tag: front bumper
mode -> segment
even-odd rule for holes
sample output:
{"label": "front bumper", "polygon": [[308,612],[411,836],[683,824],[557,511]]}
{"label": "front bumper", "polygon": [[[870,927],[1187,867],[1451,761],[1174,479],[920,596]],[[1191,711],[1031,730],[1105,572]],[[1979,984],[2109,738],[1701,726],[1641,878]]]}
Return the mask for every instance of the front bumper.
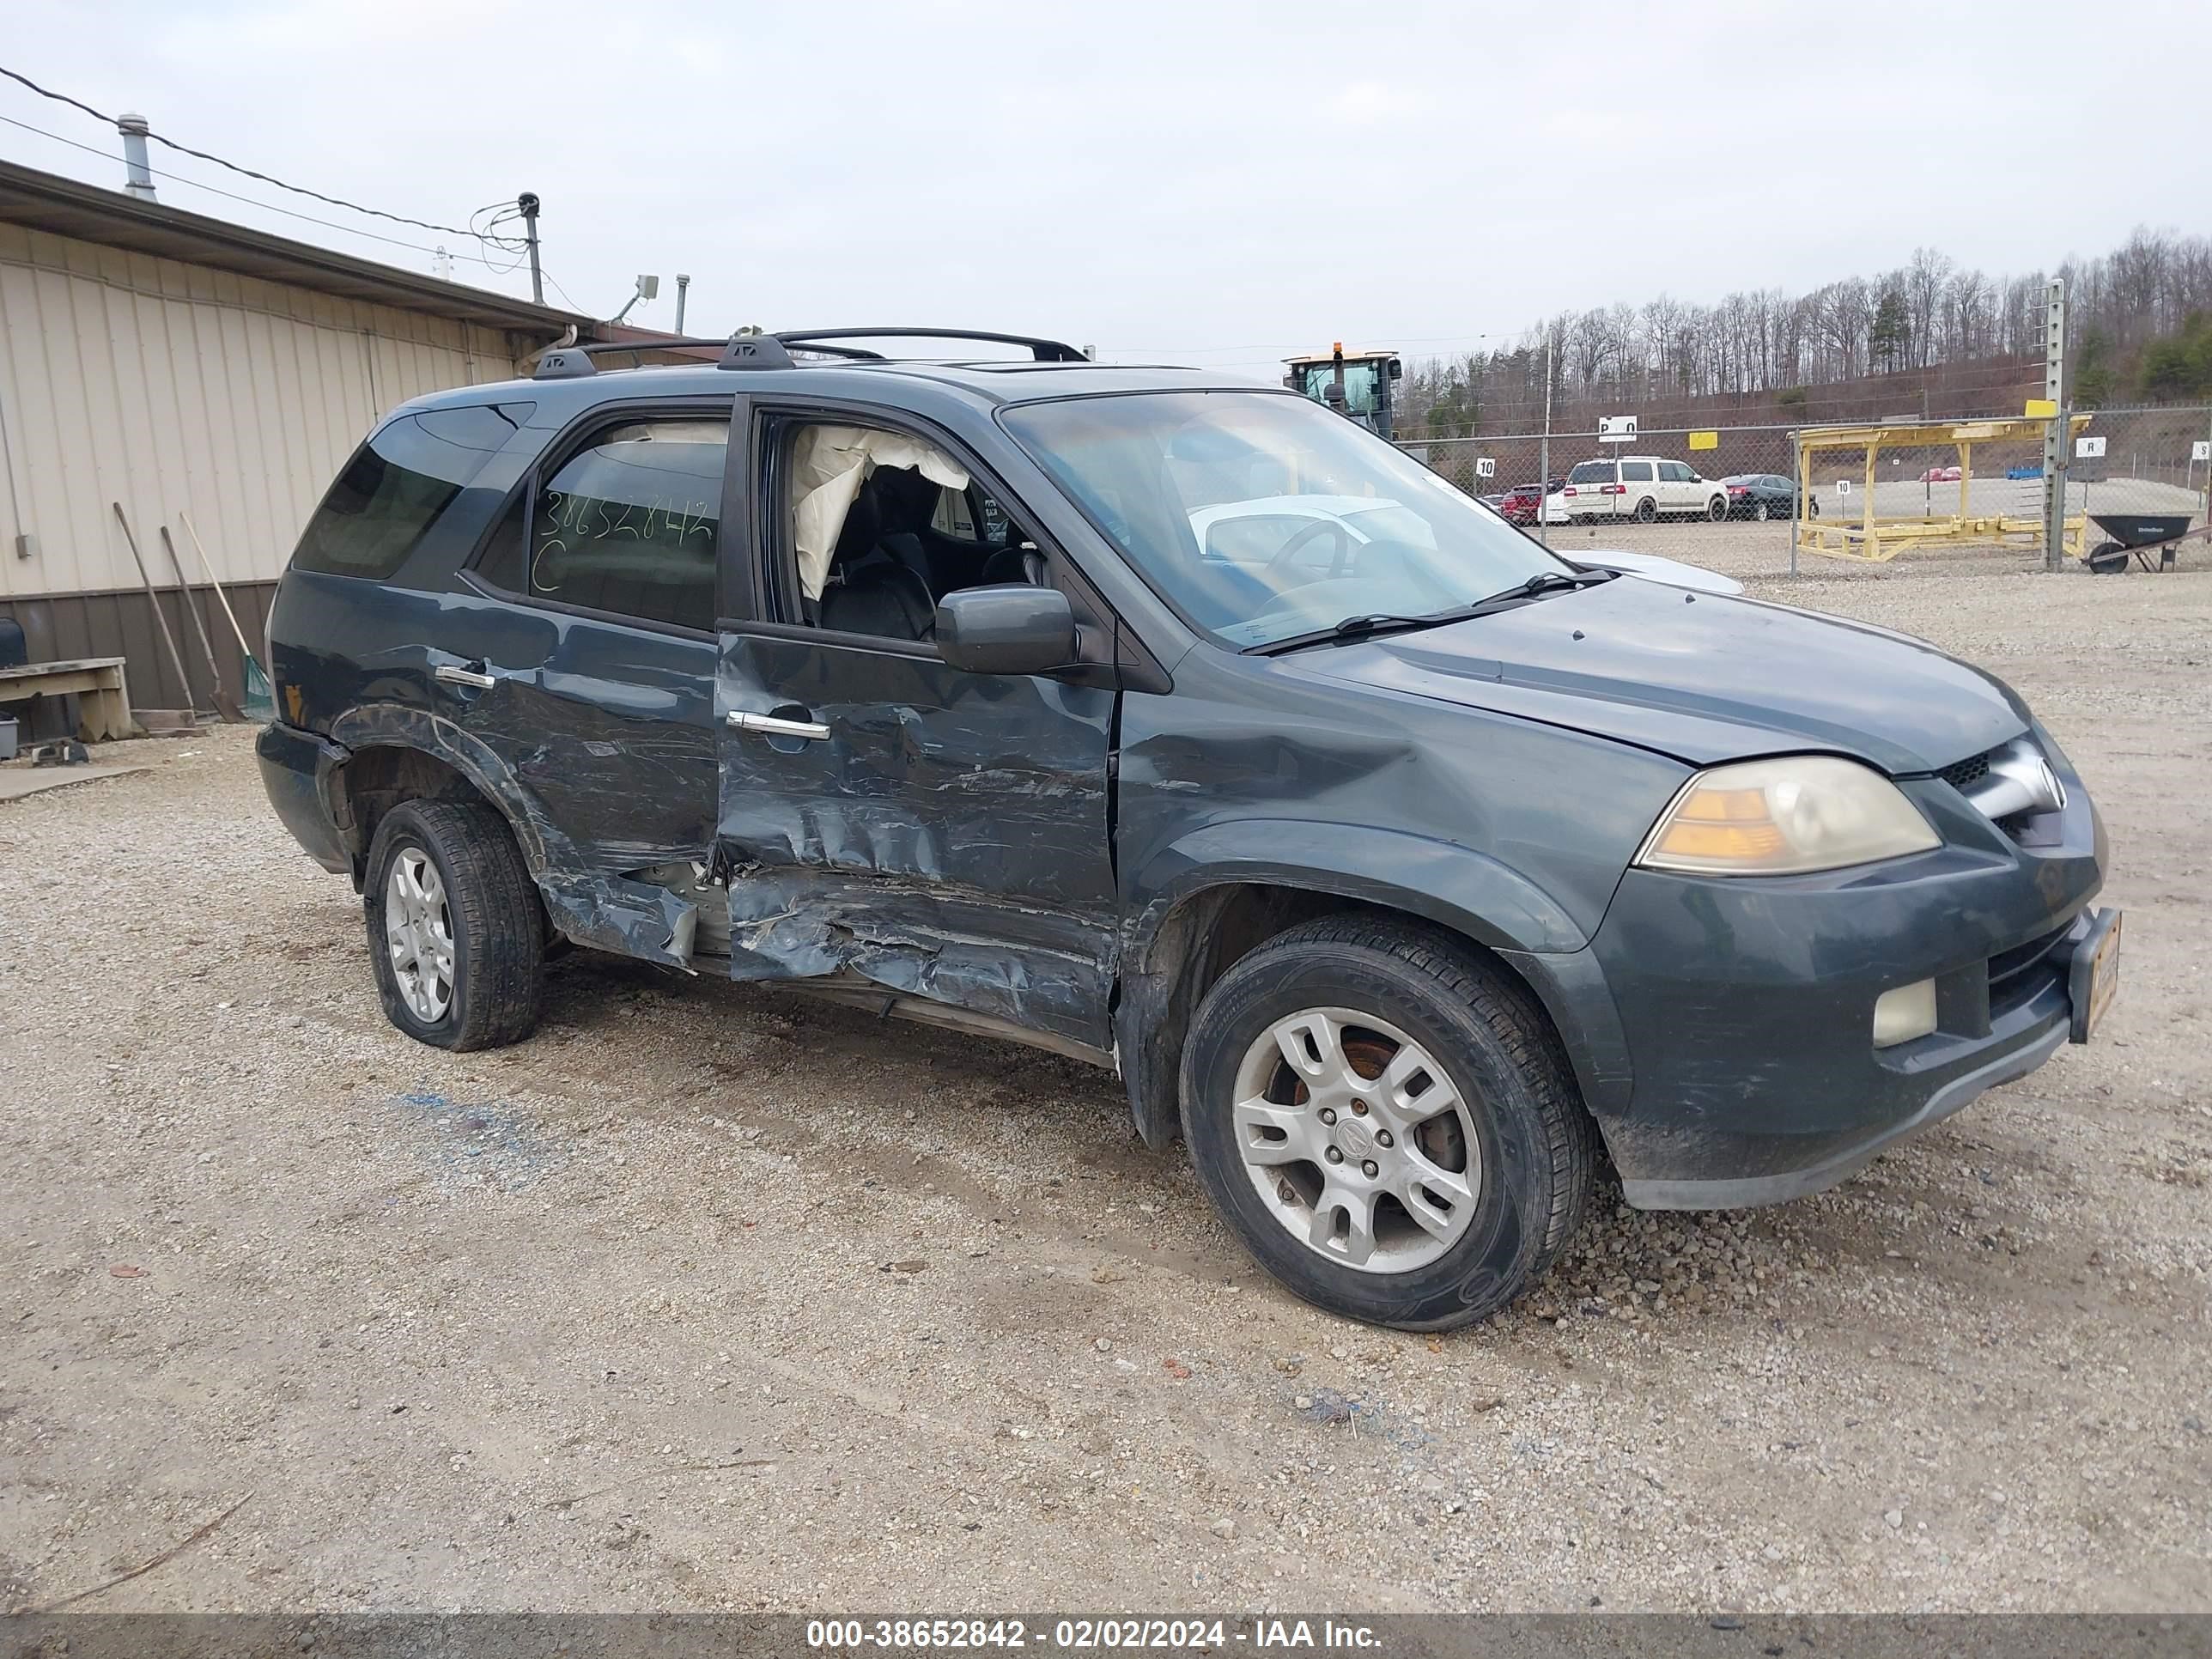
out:
{"label": "front bumper", "polygon": [[[2102,823],[2079,780],[2067,775],[2069,805],[2028,825],[2018,840],[1980,816],[1949,786],[1932,778],[1904,784],[1945,837],[1940,850],[1888,865],[1805,878],[1725,880],[1629,871],[1591,947],[1619,1016],[1632,1085],[1598,1116],[1630,1204],[1646,1208],[1730,1208],[1781,1201],[1836,1185],[1892,1145],[2045,1062],[2075,1030],[2076,956],[2094,950],[2111,913],[2091,911],[2108,856]],[[1871,1046],[1873,1005],[1882,992],[1931,977],[1937,983],[1937,1030],[1884,1050]]]}

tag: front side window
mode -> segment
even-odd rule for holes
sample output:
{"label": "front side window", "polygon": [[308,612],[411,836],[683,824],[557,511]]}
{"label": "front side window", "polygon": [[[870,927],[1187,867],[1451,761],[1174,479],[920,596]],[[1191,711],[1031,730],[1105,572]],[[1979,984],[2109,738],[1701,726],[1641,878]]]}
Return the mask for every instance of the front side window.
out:
{"label": "front side window", "polygon": [[726,418],[657,417],[625,420],[595,434],[539,483],[526,515],[518,512],[495,535],[479,568],[489,580],[529,597],[672,625],[711,631],[716,620],[716,554],[729,425]]}
{"label": "front side window", "polygon": [[1009,432],[1157,589],[1194,622],[1227,644],[1243,649],[1332,627],[1346,617],[1379,613],[1424,616],[1486,599],[1534,576],[1566,568],[1541,547],[1384,441],[1305,399],[1278,393],[1152,392],[1016,405],[1001,416]]}
{"label": "front side window", "polygon": [[[379,580],[392,577],[421,538],[518,429],[518,418],[491,404],[436,410],[392,420],[372,436],[349,461],[309,522],[294,556],[294,567],[302,570]],[[519,405],[520,418],[527,418],[529,406]]]}

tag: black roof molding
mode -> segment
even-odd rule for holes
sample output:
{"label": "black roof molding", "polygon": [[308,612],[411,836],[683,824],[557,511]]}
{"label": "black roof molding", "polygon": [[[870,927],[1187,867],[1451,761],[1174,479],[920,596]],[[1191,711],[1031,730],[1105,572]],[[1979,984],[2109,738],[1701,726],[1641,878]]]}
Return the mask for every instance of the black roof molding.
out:
{"label": "black roof molding", "polygon": [[808,346],[817,342],[876,338],[930,338],[1018,345],[1030,349],[1033,360],[1041,362],[1085,362],[1090,360],[1077,348],[1059,341],[1017,334],[933,327],[869,327],[799,331],[777,331],[773,337],[787,346]]}

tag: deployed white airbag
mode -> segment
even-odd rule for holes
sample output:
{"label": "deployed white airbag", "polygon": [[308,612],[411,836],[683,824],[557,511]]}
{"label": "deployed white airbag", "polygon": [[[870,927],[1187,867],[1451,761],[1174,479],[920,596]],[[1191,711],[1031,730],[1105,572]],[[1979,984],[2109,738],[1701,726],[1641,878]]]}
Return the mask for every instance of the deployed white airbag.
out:
{"label": "deployed white airbag", "polygon": [[884,429],[820,423],[802,428],[793,444],[792,486],[794,543],[803,592],[809,600],[818,600],[826,582],[831,556],[855,498],[870,473],[878,467],[911,468],[937,484],[956,490],[966,489],[969,481],[967,472],[928,443]]}

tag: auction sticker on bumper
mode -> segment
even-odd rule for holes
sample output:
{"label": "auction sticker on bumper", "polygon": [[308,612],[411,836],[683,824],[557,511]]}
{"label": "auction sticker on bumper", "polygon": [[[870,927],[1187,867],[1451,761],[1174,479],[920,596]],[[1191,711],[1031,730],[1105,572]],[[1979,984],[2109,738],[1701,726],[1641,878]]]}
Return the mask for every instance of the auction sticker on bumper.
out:
{"label": "auction sticker on bumper", "polygon": [[2118,988],[2122,915],[2118,910],[2102,913],[2090,933],[2075,950],[2069,988],[2073,1008],[2072,1042],[2086,1043],[2115,998]]}

